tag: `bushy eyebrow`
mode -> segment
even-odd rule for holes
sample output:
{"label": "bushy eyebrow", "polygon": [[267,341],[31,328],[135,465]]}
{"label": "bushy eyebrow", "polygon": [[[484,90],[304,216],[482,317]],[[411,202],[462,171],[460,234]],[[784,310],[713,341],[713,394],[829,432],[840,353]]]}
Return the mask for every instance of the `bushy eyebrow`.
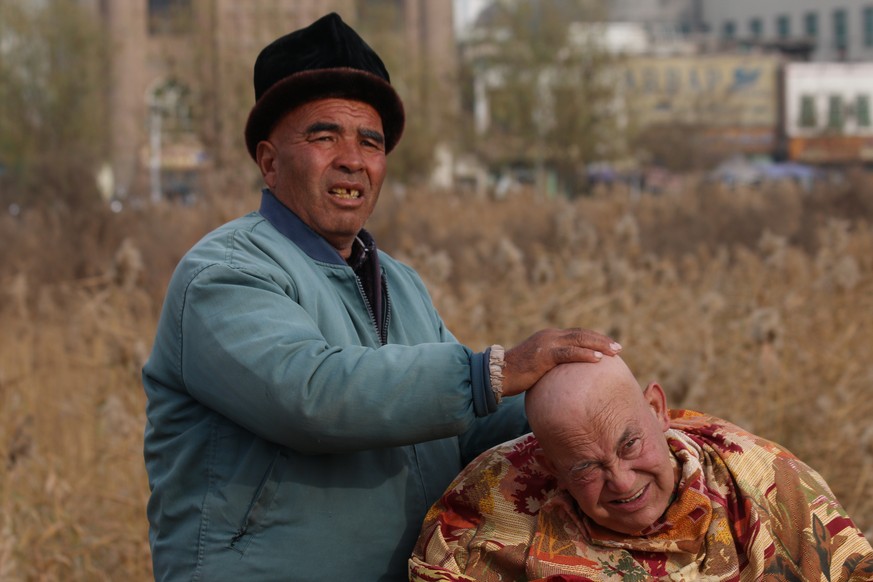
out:
{"label": "bushy eyebrow", "polygon": [[374,130],[366,129],[360,129],[359,134],[363,137],[365,137],[374,141],[383,146],[385,141],[383,135],[379,132]]}
{"label": "bushy eyebrow", "polygon": [[[317,121],[307,127],[305,133],[309,135],[322,132],[341,133],[343,128],[338,124],[330,122]],[[358,131],[359,135],[383,145],[385,141],[384,137],[379,131],[363,128]]]}
{"label": "bushy eyebrow", "polygon": [[308,126],[305,131],[306,134],[310,134],[324,132],[333,132],[335,133],[340,132],[341,128],[339,124],[321,121],[317,121]]}

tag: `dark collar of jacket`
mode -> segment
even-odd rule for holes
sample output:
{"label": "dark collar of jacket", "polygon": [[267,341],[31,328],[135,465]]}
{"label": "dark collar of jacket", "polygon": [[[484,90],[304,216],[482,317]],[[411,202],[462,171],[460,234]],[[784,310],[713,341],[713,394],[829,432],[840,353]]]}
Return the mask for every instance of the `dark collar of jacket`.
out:
{"label": "dark collar of jacket", "polygon": [[[273,225],[276,229],[293,242],[310,257],[314,260],[326,263],[349,266],[334,247],[302,221],[296,214],[279,201],[269,189],[265,188],[262,192],[262,198],[259,213]],[[363,229],[359,232],[358,237],[371,256],[376,254],[375,241],[370,233]]]}
{"label": "dark collar of jacket", "polygon": [[334,265],[350,266],[355,272],[367,301],[372,318],[383,344],[387,343],[387,323],[386,319],[388,307],[387,287],[384,282],[375,240],[370,233],[362,229],[358,234],[352,254],[353,266],[344,260],[336,249],[307,225],[292,211],[279,201],[271,191],[265,188],[262,192],[260,214],[273,225],[276,229],[300,248],[313,260]]}

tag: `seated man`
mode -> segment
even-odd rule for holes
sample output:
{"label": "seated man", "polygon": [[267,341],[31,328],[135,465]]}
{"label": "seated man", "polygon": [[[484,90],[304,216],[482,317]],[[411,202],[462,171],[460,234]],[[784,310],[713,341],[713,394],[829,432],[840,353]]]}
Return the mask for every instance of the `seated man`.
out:
{"label": "seated man", "polygon": [[678,580],[873,580],[873,549],[837,501],[822,477],[786,450],[720,419],[690,411],[668,410],[662,386],[652,382],[643,391],[622,359],[614,356],[595,364],[564,364],[550,371],[525,397],[532,433],[484,452],[462,472],[428,514],[409,567],[412,581],[623,580],[673,579]]}

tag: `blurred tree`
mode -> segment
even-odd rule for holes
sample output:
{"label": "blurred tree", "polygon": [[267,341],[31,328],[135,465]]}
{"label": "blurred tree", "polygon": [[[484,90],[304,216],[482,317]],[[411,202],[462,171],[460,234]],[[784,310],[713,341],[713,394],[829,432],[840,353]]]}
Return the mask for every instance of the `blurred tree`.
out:
{"label": "blurred tree", "polygon": [[100,200],[96,177],[106,156],[107,146],[106,104],[108,83],[106,72],[106,43],[93,15],[80,3],[67,0],[45,0],[41,2],[22,0],[3,0],[0,4],[0,173],[0,202],[5,207],[13,203],[25,206],[46,205],[67,209],[95,204]]}
{"label": "blurred tree", "polygon": [[654,124],[641,128],[635,141],[640,157],[674,172],[690,172],[703,170],[712,167],[731,153],[725,150],[724,146],[720,147],[718,141],[707,135],[707,128],[704,124],[681,121]]}
{"label": "blurred tree", "polygon": [[[390,157],[390,177],[402,183],[417,183],[428,178],[435,165],[436,147],[441,143],[453,143],[457,125],[456,88],[457,79],[454,67],[437,67],[426,53],[423,43],[426,39],[410,37],[408,23],[410,3],[396,0],[362,0],[357,3],[357,26],[361,34],[382,58],[391,76],[391,81],[403,100],[406,113],[406,125],[403,138]],[[429,9],[423,1],[418,8],[420,18],[430,17]],[[440,77],[445,74],[445,69],[451,70],[451,78]]]}
{"label": "blurred tree", "polygon": [[558,178],[558,189],[570,194],[578,193],[584,182],[586,163],[609,160],[618,156],[623,142],[620,138],[621,118],[615,110],[616,82],[610,66],[612,59],[602,41],[603,4],[592,0],[494,0],[481,17],[476,30],[465,46],[464,75],[473,82],[472,92],[464,96],[465,110],[475,118],[467,127],[476,129],[466,137],[474,151],[494,169],[501,170],[510,167],[532,167],[538,183],[542,188],[546,169],[552,169]]}

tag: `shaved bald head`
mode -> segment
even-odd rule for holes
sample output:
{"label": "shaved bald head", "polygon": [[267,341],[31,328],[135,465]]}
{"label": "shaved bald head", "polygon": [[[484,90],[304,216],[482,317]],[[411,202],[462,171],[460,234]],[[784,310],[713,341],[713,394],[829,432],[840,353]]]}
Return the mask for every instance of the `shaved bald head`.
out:
{"label": "shaved bald head", "polygon": [[525,394],[525,404],[529,422],[543,452],[544,465],[557,477],[559,485],[567,489],[576,500],[580,510],[598,524],[618,532],[636,534],[652,524],[667,508],[678,478],[664,433],[670,425],[663,391],[658,383],[651,383],[643,390],[630,369],[620,357],[612,356],[595,363],[572,363],[559,365],[543,376],[537,384]]}
{"label": "shaved bald head", "polygon": [[542,442],[541,436],[563,427],[577,425],[580,416],[597,415],[608,404],[618,402],[628,405],[644,400],[643,392],[633,373],[619,356],[612,356],[595,363],[570,363],[557,366],[544,375],[525,395],[525,405],[529,422],[534,432]]}

